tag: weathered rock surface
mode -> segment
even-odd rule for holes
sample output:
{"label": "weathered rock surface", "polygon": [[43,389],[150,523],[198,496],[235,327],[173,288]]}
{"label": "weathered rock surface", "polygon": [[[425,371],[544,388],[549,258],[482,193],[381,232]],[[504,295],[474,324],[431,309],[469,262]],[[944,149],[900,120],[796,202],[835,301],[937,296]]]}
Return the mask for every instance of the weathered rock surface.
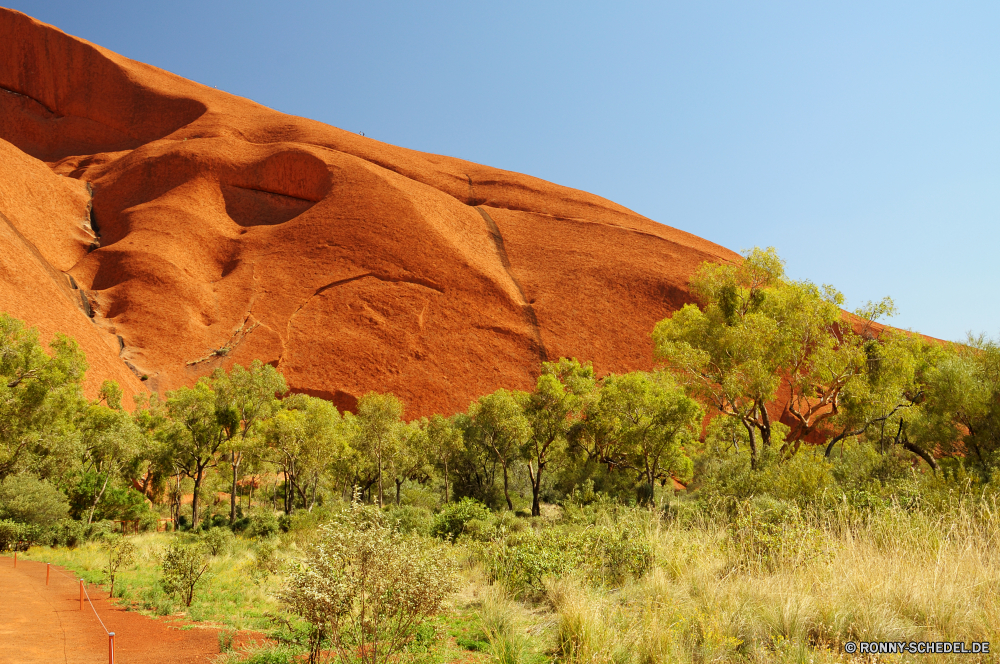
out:
{"label": "weathered rock surface", "polygon": [[[115,54],[10,10],[0,9],[0,169],[0,233],[6,233],[0,252],[0,307],[50,333],[61,330],[81,340],[92,366],[89,387],[111,377],[133,390],[143,389],[135,375],[148,374],[150,388],[161,391],[189,383],[217,368],[258,358],[281,368],[294,390],[327,397],[346,408],[367,390],[392,391],[407,403],[407,417],[464,409],[471,399],[500,387],[529,388],[542,360],[570,356],[592,361],[600,373],[651,367],[653,324],[689,300],[687,281],[701,261],[736,260],[737,254],[688,233],[652,221],[598,196],[461,160],[402,149],[310,120],[292,117]],[[72,301],[82,291],[92,309],[93,321]],[[89,185],[94,209],[88,221]]]}

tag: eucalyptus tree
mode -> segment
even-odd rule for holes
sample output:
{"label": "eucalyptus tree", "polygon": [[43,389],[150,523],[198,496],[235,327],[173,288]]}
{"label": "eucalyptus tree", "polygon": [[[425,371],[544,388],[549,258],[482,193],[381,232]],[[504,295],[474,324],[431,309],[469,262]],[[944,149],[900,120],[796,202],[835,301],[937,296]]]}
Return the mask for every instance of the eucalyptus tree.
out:
{"label": "eucalyptus tree", "polygon": [[408,423],[404,425],[398,451],[391,461],[391,471],[395,485],[395,502],[398,506],[401,501],[401,490],[404,483],[409,480],[425,484],[433,478],[434,472],[432,457],[448,452],[432,446],[428,432],[429,422],[425,419]]}
{"label": "eucalyptus tree", "polygon": [[89,487],[91,493],[87,519],[88,525],[92,522],[94,514],[110,483],[120,479],[127,479],[125,470],[131,466],[142,451],[143,436],[133,417],[121,407],[121,389],[113,382],[105,381],[100,391],[101,401],[90,404],[86,409],[80,422],[83,446],[83,476],[91,472],[96,482]]}
{"label": "eucalyptus tree", "polygon": [[689,445],[698,440],[703,411],[699,404],[685,393],[668,372],[634,372],[627,374],[606,376],[602,381],[599,398],[593,403],[588,414],[605,433],[603,455],[620,469],[636,471],[643,480],[651,500],[656,482],[666,483],[673,477],[683,480],[690,479],[693,465],[687,453]]}
{"label": "eucalyptus tree", "polygon": [[154,502],[161,496],[166,485],[173,481],[167,492],[170,503],[171,516],[176,526],[182,497],[180,483],[182,472],[174,456],[174,423],[170,418],[166,402],[156,394],[146,395],[138,394],[133,396],[135,404],[132,417],[141,438],[139,454],[134,457],[129,473],[142,494]]}
{"label": "eucalyptus tree", "polygon": [[427,441],[427,449],[433,451],[431,462],[436,464],[441,473],[444,483],[444,503],[450,502],[450,482],[451,474],[465,449],[465,442],[462,428],[456,425],[455,418],[446,418],[436,413],[431,418],[422,420],[421,425],[425,433]]}
{"label": "eucalyptus tree", "polygon": [[759,444],[769,447],[775,439],[770,406],[782,407],[790,425],[781,449],[785,457],[795,453],[804,440],[824,437],[831,446],[844,438],[861,435],[913,404],[912,355],[916,351],[911,337],[883,329],[875,321],[894,312],[891,299],[869,304],[850,317],[842,311],[843,295],[830,286],[819,287],[809,282],[787,280],[782,262],[773,249],[753,249],[738,264],[704,264],[690,282],[702,306],[689,304],[656,326],[653,335],[657,355],[712,411],[738,420],[746,430],[752,468],[758,469]]}
{"label": "eucalyptus tree", "polygon": [[928,344],[924,353],[925,361],[917,371],[920,376],[919,408],[915,408],[912,416],[890,427],[891,441],[922,457],[933,469],[938,469],[933,455],[960,457],[982,474],[984,480],[989,480],[1000,463],[1000,347],[992,340],[981,336],[969,338],[965,344]]}
{"label": "eucalyptus tree", "polygon": [[400,452],[406,431],[402,420],[403,404],[395,395],[370,392],[359,398],[354,422],[354,448],[370,461],[373,467],[378,490],[378,504],[380,508],[384,506],[384,475],[391,466],[396,455]]}
{"label": "eucalyptus tree", "polygon": [[693,393],[719,413],[739,420],[747,430],[752,468],[758,465],[759,445],[770,446],[773,426],[767,406],[776,396],[788,358],[787,339],[775,318],[767,313],[768,292],[781,284],[784,278],[783,264],[773,249],[764,250],[754,249],[742,261],[732,264],[704,264],[691,280],[692,291],[703,303],[703,308],[688,304],[657,325],[653,333],[656,355],[666,361]]}
{"label": "eucalyptus tree", "polygon": [[557,362],[544,362],[534,390],[525,397],[523,411],[530,427],[530,434],[525,444],[523,453],[526,457],[532,492],[532,516],[540,516],[540,497],[543,473],[552,460],[565,453],[569,433],[580,421],[595,392],[596,384],[593,368],[589,363],[581,364],[575,359],[562,358]]}
{"label": "eucalyptus tree", "polygon": [[167,409],[173,424],[169,433],[170,454],[179,473],[191,478],[194,484],[192,500],[192,524],[198,525],[200,492],[207,470],[217,466],[220,455],[236,426],[232,413],[218,412],[216,394],[209,379],[203,377],[192,387],[182,387],[167,394]]}
{"label": "eucalyptus tree", "polygon": [[284,377],[271,365],[264,364],[259,360],[253,360],[249,368],[236,364],[226,373],[220,369],[213,374],[212,380],[216,397],[216,410],[223,415],[222,419],[227,425],[227,450],[232,482],[230,497],[230,524],[235,523],[239,469],[253,437],[249,435],[252,429],[272,414],[278,403],[278,397],[285,394],[288,390]]}
{"label": "eucalyptus tree", "polygon": [[81,392],[81,382],[87,367],[85,356],[75,341],[57,333],[48,346],[48,354],[41,346],[37,329],[25,327],[24,322],[0,312],[0,480],[24,467],[44,474],[65,471],[78,451],[77,417],[86,404]]}
{"label": "eucalyptus tree", "polygon": [[514,463],[523,457],[523,449],[531,435],[531,425],[524,413],[523,405],[526,399],[525,393],[499,389],[493,393],[482,397],[470,405],[468,413],[471,426],[468,433],[476,444],[489,452],[502,469],[504,496],[509,510],[513,510],[513,503],[510,497],[509,486],[509,472]]}
{"label": "eucalyptus tree", "polygon": [[345,456],[347,448],[342,420],[335,406],[329,401],[302,394],[297,394],[284,399],[277,411],[264,426],[264,439],[275,463],[285,476],[285,512],[289,514],[294,511],[297,498],[304,509],[311,511],[315,503],[320,480],[329,467]]}

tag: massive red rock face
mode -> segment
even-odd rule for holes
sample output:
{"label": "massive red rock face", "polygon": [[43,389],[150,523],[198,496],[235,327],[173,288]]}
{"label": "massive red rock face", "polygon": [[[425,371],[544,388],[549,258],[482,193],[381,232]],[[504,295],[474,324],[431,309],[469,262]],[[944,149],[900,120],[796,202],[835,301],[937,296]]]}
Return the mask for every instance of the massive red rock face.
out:
{"label": "massive red rock face", "polygon": [[543,360],[569,356],[592,361],[600,373],[651,367],[653,324],[688,301],[687,280],[701,262],[732,260],[738,255],[698,237],[651,221],[602,198],[523,175],[388,145],[306,119],[289,116],[109,52],[14,11],[0,9],[0,299],[0,308],[51,334],[61,330],[81,341],[92,367],[87,387],[91,394],[103,378],[115,378],[130,391],[174,389],[218,368],[259,359],[281,369],[294,390],[324,396],[347,408],[369,390],[392,391],[407,403],[407,417],[463,410],[473,398],[501,387],[529,388]]}

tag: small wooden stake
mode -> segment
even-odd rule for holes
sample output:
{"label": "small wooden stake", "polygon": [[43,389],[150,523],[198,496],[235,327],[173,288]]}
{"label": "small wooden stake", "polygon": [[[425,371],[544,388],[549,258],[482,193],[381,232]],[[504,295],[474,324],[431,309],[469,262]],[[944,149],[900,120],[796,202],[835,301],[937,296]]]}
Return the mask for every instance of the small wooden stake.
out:
{"label": "small wooden stake", "polygon": [[110,631],[109,636],[109,664],[114,664],[114,645],[115,633]]}
{"label": "small wooden stake", "polygon": [[46,563],[46,583],[47,587],[49,585],[50,569],[50,563]]}
{"label": "small wooden stake", "polygon": [[84,581],[81,577],[80,582],[80,610],[83,611],[84,595]]}

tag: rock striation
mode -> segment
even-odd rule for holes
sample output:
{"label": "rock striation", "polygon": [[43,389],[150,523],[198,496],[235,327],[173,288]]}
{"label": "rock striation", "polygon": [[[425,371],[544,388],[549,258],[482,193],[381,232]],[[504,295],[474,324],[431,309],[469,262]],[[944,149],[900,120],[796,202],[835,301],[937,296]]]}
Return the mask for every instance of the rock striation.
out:
{"label": "rock striation", "polygon": [[737,254],[686,232],[660,224],[595,195],[463,160],[402,149],[310,120],[290,116],[113,53],[12,10],[0,11],[0,307],[51,335],[61,331],[77,338],[89,355],[91,394],[105,377],[117,380],[129,391],[174,389],[222,367],[258,359],[280,368],[293,390],[330,398],[343,409],[369,390],[392,391],[407,403],[407,418],[462,410],[476,397],[501,387],[530,388],[543,360],[567,356],[592,361],[600,374],[651,367],[653,324],[691,300],[687,279],[702,261],[735,261]]}

